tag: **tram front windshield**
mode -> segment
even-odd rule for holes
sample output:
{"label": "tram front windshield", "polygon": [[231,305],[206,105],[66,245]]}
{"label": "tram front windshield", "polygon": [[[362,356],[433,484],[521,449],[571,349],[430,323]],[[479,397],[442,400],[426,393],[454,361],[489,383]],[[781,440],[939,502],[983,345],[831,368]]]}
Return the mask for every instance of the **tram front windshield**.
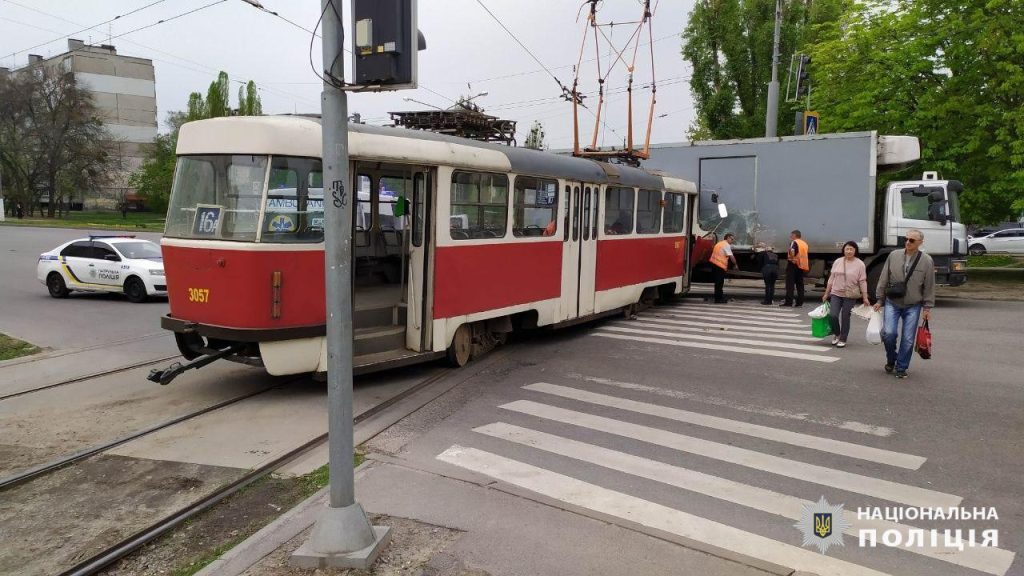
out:
{"label": "tram front windshield", "polygon": [[273,243],[301,243],[320,242],[323,238],[323,194],[321,161],[317,159],[258,155],[197,155],[178,158],[168,210],[165,235],[169,237]]}

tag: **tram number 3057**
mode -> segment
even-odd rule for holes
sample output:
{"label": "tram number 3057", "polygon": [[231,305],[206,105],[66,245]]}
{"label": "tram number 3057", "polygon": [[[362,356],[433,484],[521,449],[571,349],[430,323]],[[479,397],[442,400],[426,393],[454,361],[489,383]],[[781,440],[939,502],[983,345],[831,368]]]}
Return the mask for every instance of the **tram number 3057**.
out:
{"label": "tram number 3057", "polygon": [[190,302],[203,303],[208,303],[210,299],[209,293],[209,289],[199,288],[188,288],[189,300]]}

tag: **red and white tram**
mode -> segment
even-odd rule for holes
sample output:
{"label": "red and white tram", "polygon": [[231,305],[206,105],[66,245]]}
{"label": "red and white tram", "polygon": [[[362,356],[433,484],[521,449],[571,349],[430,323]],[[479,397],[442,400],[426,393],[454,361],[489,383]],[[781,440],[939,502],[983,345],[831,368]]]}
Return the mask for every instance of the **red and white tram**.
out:
{"label": "red and white tram", "polygon": [[[491,346],[517,327],[555,326],[620,312],[645,300],[678,294],[687,289],[688,242],[695,189],[693,183],[630,167],[416,131],[351,124],[349,137],[351,189],[357,191],[353,228],[354,302],[329,305],[353,306],[355,371],[363,372],[447,356],[454,365],[464,365],[474,351]],[[218,118],[188,123],[181,128],[177,146],[178,159],[162,245],[170,308],[161,325],[175,333],[179,349],[193,364],[156,374],[153,379],[165,383],[182,371],[222,357],[263,367],[276,375],[326,371],[326,359],[321,126],[317,118],[296,116]]]}

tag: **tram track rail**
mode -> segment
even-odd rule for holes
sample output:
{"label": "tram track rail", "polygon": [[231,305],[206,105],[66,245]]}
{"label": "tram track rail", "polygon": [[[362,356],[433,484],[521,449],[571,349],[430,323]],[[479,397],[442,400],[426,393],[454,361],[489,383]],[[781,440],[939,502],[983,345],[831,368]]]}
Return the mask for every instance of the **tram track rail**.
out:
{"label": "tram track rail", "polygon": [[[60,573],[61,576],[84,576],[96,574],[142,546],[158,538],[187,520],[201,513],[251,484],[290,463],[327,442],[329,434],[325,433],[246,473],[237,479],[195,502],[184,507]],[[444,378],[451,373],[445,369],[435,369],[421,381],[365,410],[353,418],[353,424],[357,425]],[[237,401],[286,385],[281,384],[232,400]],[[204,413],[223,406],[206,408]],[[103,450],[93,450],[93,455]],[[124,438],[120,443],[130,441]],[[36,475],[44,473],[41,469]]]}
{"label": "tram track rail", "polygon": [[160,423],[126,435],[105,443],[88,448],[56,459],[4,478],[0,480],[0,492],[51,472],[61,469],[77,462],[156,432],[220,409],[289,384],[297,379],[284,383],[280,383],[222,401],[218,403],[165,421]]}
{"label": "tram track rail", "polygon": [[160,357],[110,369],[100,371],[68,379],[62,381],[3,395],[0,395],[0,402],[11,399],[72,384],[104,377],[145,367],[166,362],[181,357],[180,354],[172,354],[172,355]]}

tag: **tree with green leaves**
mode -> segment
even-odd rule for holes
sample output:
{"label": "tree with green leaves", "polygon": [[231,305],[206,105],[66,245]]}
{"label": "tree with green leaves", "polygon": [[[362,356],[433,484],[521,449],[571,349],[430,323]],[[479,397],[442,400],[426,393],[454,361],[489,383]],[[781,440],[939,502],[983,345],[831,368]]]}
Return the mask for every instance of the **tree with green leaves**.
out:
{"label": "tree with green leaves", "polygon": [[0,75],[0,162],[4,166],[5,188],[13,189],[13,197],[28,207],[30,212],[47,196],[47,216],[54,217],[61,206],[66,205],[75,191],[95,191],[107,181],[112,157],[109,146],[102,143],[111,142],[111,136],[104,128],[89,91],[77,84],[73,75],[57,68],[37,67]]}
{"label": "tree with green leaves", "polygon": [[255,83],[250,80],[244,86],[240,86],[238,92],[238,98],[239,102],[238,111],[238,115],[243,116],[255,116],[262,115],[262,105]]}
{"label": "tree with green leaves", "polygon": [[[775,13],[775,0],[697,0],[683,34],[682,56],[690,64],[693,71],[690,82],[697,117],[687,133],[691,139],[726,139],[764,136],[768,85],[771,78]],[[814,39],[817,24],[834,20],[852,0],[782,0],[779,76],[782,92],[787,89],[786,74],[792,54],[799,53],[799,47]],[[780,103],[778,123],[781,132],[791,125],[793,110],[803,110],[803,103],[787,106]]]}
{"label": "tree with green leaves", "polygon": [[526,148],[538,150],[544,150],[548,147],[545,141],[545,133],[542,124],[538,121],[534,121],[529,133],[525,140],[524,147]]}
{"label": "tree with green leaves", "polygon": [[[912,134],[922,141],[922,163],[926,169],[938,169],[945,177],[959,179],[966,185],[961,201],[964,220],[975,223],[997,223],[1024,210],[1024,43],[1020,39],[1020,23],[1024,21],[1024,3],[1013,0],[966,0],[954,6],[938,0],[906,0],[899,2],[872,0],[855,5],[832,24],[820,26],[818,41],[808,46],[815,64],[815,105],[830,131],[876,130],[889,134]],[[921,165],[911,169],[919,173]]]}
{"label": "tree with green leaves", "polygon": [[176,160],[175,154],[178,132],[182,124],[196,120],[233,115],[246,116],[263,114],[262,105],[255,82],[250,81],[240,87],[238,93],[239,104],[237,110],[233,111],[230,106],[230,82],[227,73],[222,71],[210,85],[205,100],[200,92],[191,92],[186,112],[172,112],[168,114],[165,122],[171,130],[169,134],[158,135],[150,147],[141,168],[132,175],[131,183],[146,200],[146,204],[154,211],[165,211],[169,200]]}

